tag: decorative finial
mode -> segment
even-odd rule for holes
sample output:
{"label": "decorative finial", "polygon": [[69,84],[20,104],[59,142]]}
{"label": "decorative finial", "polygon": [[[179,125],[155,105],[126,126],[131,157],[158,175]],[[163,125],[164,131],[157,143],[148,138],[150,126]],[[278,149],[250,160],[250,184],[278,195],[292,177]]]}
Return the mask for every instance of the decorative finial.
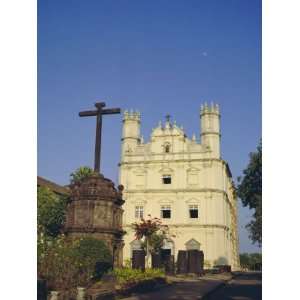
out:
{"label": "decorative finial", "polygon": [[196,136],[194,132],[192,136],[192,141],[196,142],[194,141],[196,141]]}
{"label": "decorative finial", "polygon": [[141,144],[145,143],[144,142],[143,134],[140,139]]}
{"label": "decorative finial", "polygon": [[169,124],[171,116],[171,115],[168,114],[164,117],[166,118],[166,122],[168,122]]}
{"label": "decorative finial", "polygon": [[166,118],[166,122],[165,127],[166,129],[170,129],[171,127],[170,120],[171,116],[168,114],[164,117]]}

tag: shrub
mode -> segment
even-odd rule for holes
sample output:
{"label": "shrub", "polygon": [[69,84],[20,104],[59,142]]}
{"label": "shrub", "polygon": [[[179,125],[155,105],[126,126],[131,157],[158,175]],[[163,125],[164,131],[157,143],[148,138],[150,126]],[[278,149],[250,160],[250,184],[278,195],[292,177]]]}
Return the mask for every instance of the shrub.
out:
{"label": "shrub", "polygon": [[133,269],[125,267],[126,268],[115,268],[112,272],[116,277],[118,282],[122,285],[128,285],[137,283],[144,280],[152,279],[156,278],[163,277],[165,276],[164,272],[162,269],[158,269],[152,268],[154,269],[147,268],[143,271],[139,269]]}
{"label": "shrub", "polygon": [[51,240],[49,239],[41,240],[38,249],[38,276],[46,280],[50,289],[60,289],[60,290],[73,288],[77,286],[86,286],[89,282],[95,278],[99,278],[102,274],[110,268],[112,260],[110,253],[104,242],[91,238],[69,239],[62,235]]}
{"label": "shrub", "polygon": [[82,167],[80,167],[74,171],[74,172],[70,174],[70,180],[71,184],[74,184],[79,182],[83,180],[83,179],[92,175],[96,173],[90,167],[84,166]]}
{"label": "shrub", "polygon": [[50,290],[53,289],[57,290],[66,289],[73,286],[76,286],[77,277],[76,266],[72,258],[73,241],[67,239],[62,235],[55,238],[50,239],[49,237],[42,240],[38,245],[38,274],[40,278],[47,280],[47,284]]}
{"label": "shrub", "polygon": [[79,243],[75,246],[73,254],[74,256],[74,260],[79,264],[78,267],[81,273],[85,274],[88,278],[92,278],[99,279],[107,271],[112,268],[112,258],[109,250],[103,241],[94,238],[89,237],[85,238],[79,239]]}

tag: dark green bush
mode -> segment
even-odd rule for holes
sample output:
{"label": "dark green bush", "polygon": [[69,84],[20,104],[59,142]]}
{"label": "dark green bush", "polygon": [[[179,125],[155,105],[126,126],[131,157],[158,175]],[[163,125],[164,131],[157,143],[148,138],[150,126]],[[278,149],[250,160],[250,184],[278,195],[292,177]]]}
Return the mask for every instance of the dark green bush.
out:
{"label": "dark green bush", "polygon": [[113,267],[112,262],[105,262],[101,261],[103,262],[97,262],[95,268],[95,274],[94,278],[96,279],[100,279],[102,276],[103,275],[111,270],[112,270]]}
{"label": "dark green bush", "polygon": [[38,273],[39,277],[45,279],[49,285],[49,288],[63,290],[74,288],[78,286],[86,286],[95,279],[101,277],[103,273],[107,271],[111,266],[112,258],[109,250],[103,241],[97,240],[91,237],[74,239],[70,239],[62,235],[49,241],[42,239],[40,240],[38,250]]}
{"label": "dark green bush", "polygon": [[112,257],[110,252],[104,242],[91,237],[82,238],[74,249],[74,257],[80,264],[79,269],[83,272],[89,272],[89,275],[93,278],[101,278],[102,275],[110,269],[112,268]]}

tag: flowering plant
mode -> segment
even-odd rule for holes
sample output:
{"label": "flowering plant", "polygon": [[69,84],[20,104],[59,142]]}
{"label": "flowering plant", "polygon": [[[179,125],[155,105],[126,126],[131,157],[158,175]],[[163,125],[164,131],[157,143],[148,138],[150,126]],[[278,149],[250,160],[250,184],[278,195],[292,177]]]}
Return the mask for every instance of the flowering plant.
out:
{"label": "flowering plant", "polygon": [[148,215],[150,218],[146,220],[147,219],[142,218],[140,223],[136,222],[132,224],[132,227],[135,232],[135,235],[136,239],[141,239],[144,237],[148,237],[160,230],[167,230],[168,226],[166,225],[162,225],[162,221],[158,218],[152,218],[151,219],[151,215]]}
{"label": "flowering plant", "polygon": [[157,252],[163,246],[163,241],[167,236],[169,229],[167,225],[163,225],[161,220],[155,217],[151,219],[151,215],[148,215],[149,218],[147,219],[142,218],[140,222],[136,222],[132,224],[132,228],[135,232],[135,236],[137,240],[146,239],[144,244],[146,249],[146,263],[147,267],[150,267],[149,262],[150,252]]}

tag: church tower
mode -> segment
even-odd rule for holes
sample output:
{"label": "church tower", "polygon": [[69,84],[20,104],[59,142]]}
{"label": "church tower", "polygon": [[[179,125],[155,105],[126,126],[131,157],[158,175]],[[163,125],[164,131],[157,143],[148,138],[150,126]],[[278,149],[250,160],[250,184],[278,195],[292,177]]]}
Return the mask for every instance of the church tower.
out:
{"label": "church tower", "polygon": [[220,130],[220,115],[219,106],[212,103],[209,107],[206,102],[205,105],[201,107],[200,113],[201,127],[201,143],[209,147],[211,151],[211,158],[220,159],[220,141],[221,137]]}
{"label": "church tower", "polygon": [[124,112],[123,123],[122,145],[122,155],[123,157],[126,153],[130,153],[134,151],[136,147],[140,142],[140,113],[131,111],[130,112],[126,111]]}

